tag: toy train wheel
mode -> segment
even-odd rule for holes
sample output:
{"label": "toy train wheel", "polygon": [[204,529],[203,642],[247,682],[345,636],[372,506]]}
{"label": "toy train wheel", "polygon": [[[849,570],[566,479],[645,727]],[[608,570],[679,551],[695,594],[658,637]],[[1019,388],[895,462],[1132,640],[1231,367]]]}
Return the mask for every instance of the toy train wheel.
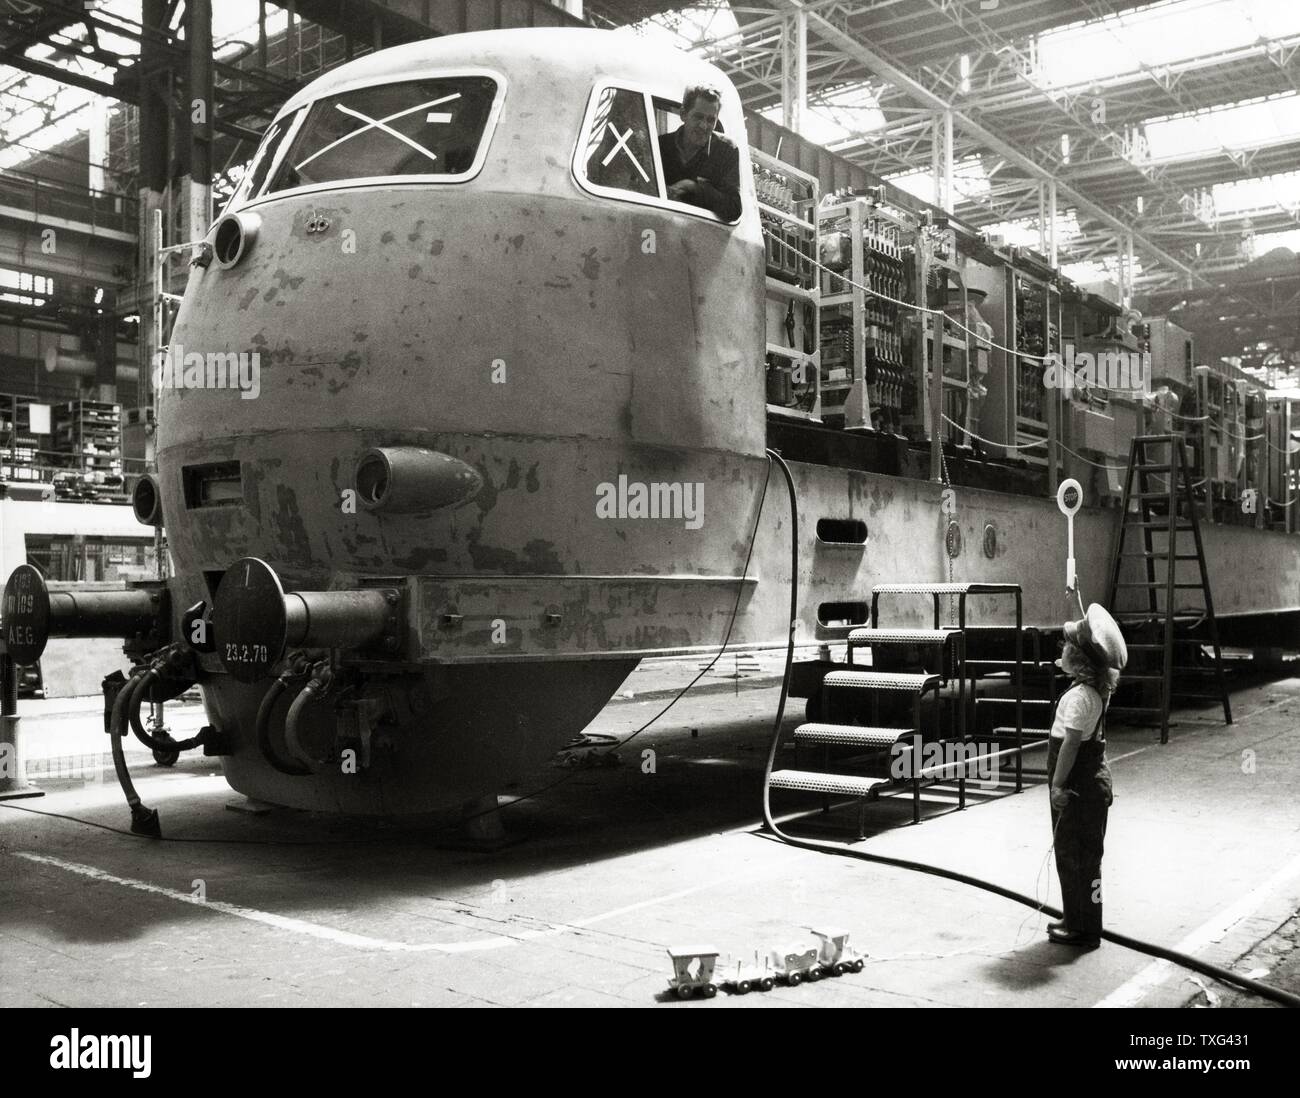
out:
{"label": "toy train wheel", "polygon": [[710,983],[705,985],[702,989],[702,994],[704,998],[712,998],[716,996],[718,990],[716,986]]}
{"label": "toy train wheel", "polygon": [[798,972],[790,972],[787,978],[789,986],[793,987],[798,985],[803,982],[804,977],[802,973]]}
{"label": "toy train wheel", "polygon": [[854,973],[859,973],[863,971],[864,967],[864,960],[858,959],[851,964],[851,971]]}
{"label": "toy train wheel", "polygon": [[735,986],[737,995],[742,995],[746,994],[751,990],[752,986],[751,982],[748,980],[740,980]]}
{"label": "toy train wheel", "polygon": [[806,979],[810,982],[815,982],[821,979],[822,973],[820,969],[815,967],[813,967],[807,970]]}
{"label": "toy train wheel", "polygon": [[675,990],[677,997],[684,1000],[690,998],[692,994],[692,988],[687,985],[678,985]]}
{"label": "toy train wheel", "polygon": [[842,976],[850,971],[850,965],[844,962],[839,962],[832,966],[830,970],[832,975],[836,977]]}
{"label": "toy train wheel", "polygon": [[771,977],[765,977],[760,980],[759,984],[760,990],[765,992],[773,989],[775,985],[775,980]]}

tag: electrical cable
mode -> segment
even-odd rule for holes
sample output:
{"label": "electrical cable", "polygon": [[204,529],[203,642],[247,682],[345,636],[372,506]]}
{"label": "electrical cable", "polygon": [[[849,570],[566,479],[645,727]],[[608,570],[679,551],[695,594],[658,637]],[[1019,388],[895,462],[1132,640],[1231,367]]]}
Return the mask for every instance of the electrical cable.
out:
{"label": "electrical cable", "polygon": [[[1062,912],[1023,894],[989,881],[956,871],[911,860],[868,853],[817,840],[794,837],[782,831],[773,816],[770,804],[770,779],[782,737],[782,723],[789,689],[794,650],[794,632],[798,617],[798,502],[793,478],[785,460],[770,448],[767,455],[782,471],[787,487],[791,516],[790,626],[783,677],[764,772],[762,806],[765,828],[774,838],[793,846],[936,876],[984,890],[1055,916],[1063,916]],[[1171,962],[1287,1006],[1300,1007],[1300,996],[1271,986],[1177,951],[1112,931],[1102,930],[1101,937],[1116,944]]]}
{"label": "electrical cable", "polygon": [[1047,444],[1048,439],[1044,438],[1027,443],[1013,444],[993,441],[970,431],[962,425],[957,423],[941,411],[941,418],[954,428],[986,445],[1009,449],[1027,449]]}

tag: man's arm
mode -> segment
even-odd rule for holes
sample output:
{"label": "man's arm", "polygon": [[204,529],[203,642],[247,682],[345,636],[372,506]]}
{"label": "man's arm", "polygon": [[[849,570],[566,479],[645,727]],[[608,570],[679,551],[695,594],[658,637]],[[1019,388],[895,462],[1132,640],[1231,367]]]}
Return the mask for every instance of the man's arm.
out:
{"label": "man's arm", "polygon": [[733,144],[725,147],[725,162],[715,182],[700,177],[696,179],[696,194],[699,204],[709,209],[725,221],[734,221],[740,216],[741,204],[739,189],[739,151]]}

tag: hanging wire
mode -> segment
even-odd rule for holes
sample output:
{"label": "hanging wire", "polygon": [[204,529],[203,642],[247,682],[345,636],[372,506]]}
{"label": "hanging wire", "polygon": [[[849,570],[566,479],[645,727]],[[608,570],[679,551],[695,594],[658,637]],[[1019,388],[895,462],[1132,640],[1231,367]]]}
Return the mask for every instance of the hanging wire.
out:
{"label": "hanging wire", "polygon": [[964,434],[986,445],[1010,449],[1026,449],[1046,444],[1048,440],[1046,438],[1027,443],[1014,444],[994,441],[976,434],[953,420],[944,413],[940,413],[941,418],[948,424]]}

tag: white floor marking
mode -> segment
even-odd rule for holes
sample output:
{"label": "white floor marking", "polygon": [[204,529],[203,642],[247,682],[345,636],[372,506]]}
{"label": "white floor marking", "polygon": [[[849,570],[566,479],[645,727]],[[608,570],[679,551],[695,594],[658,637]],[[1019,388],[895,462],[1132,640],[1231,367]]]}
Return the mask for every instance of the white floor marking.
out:
{"label": "white floor marking", "polygon": [[[1235,925],[1255,912],[1273,893],[1300,874],[1300,855],[1297,855],[1268,879],[1193,931],[1174,947],[1180,953],[1194,954],[1212,942],[1219,941]],[[1125,983],[1093,1006],[1103,1008],[1135,1006],[1177,966],[1167,960],[1158,960],[1148,965]]]}
{"label": "white floor marking", "polygon": [[454,954],[503,948],[585,927],[642,908],[679,899],[718,885],[735,878],[723,878],[568,923],[547,923],[544,929],[518,931],[510,934],[453,943],[406,943],[362,935],[213,899],[200,900],[191,893],[155,885],[136,879],[120,877],[91,866],[31,852],[15,851],[14,856],[38,864],[46,865],[72,872],[100,882],[116,884],[293,933],[320,939],[357,949],[387,952],[437,952]]}

